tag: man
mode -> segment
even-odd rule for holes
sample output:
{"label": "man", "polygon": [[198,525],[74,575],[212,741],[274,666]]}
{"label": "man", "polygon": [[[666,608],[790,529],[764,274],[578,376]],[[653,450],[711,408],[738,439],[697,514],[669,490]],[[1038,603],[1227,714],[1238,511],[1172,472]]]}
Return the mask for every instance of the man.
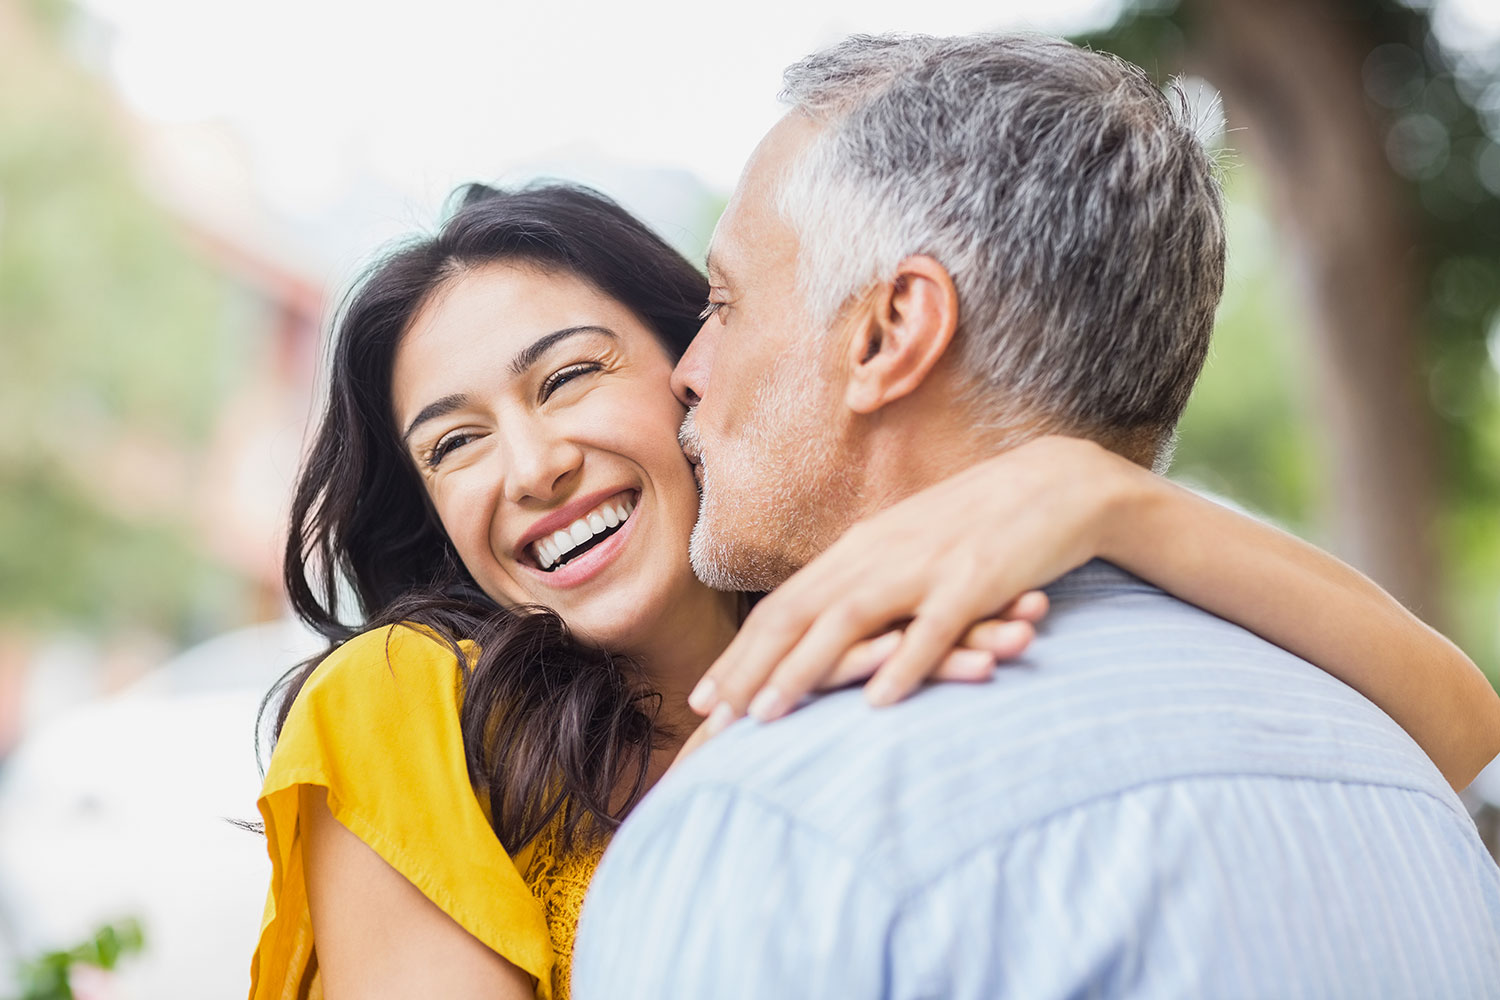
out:
{"label": "man", "polygon": [[[1353,692],[1287,653],[1102,563],[1091,563],[1049,588],[1055,611],[1022,668],[981,686],[943,685],[876,715],[856,691],[823,698],[771,726],[734,726],[661,784],[622,828],[598,873],[581,926],[573,973],[575,997],[1478,997],[1500,984],[1500,879],[1451,789],[1394,724]],[[1055,430],[1090,439],[1144,466],[1160,462],[1203,360],[1225,269],[1222,214],[1210,163],[1180,110],[1136,68],[1055,40],[1028,37],[854,38],[792,66],[785,79],[790,111],[758,147],[717,229],[709,259],[714,311],[673,379],[693,411],[683,439],[701,461],[702,509],[692,546],[695,569],[712,585],[745,590],[773,588],[825,549],[856,519],[989,456]]]}

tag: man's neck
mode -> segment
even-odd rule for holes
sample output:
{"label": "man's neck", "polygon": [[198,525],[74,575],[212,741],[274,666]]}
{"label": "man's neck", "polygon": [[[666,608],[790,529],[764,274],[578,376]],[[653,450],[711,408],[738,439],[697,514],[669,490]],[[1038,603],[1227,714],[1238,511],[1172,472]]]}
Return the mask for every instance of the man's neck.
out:
{"label": "man's neck", "polygon": [[858,509],[851,513],[850,523],[872,515],[910,495],[941,482],[987,458],[1018,446],[1045,432],[1039,428],[1023,427],[995,430],[951,412],[943,413],[911,413],[911,419],[889,420],[872,429],[862,450],[862,475]]}

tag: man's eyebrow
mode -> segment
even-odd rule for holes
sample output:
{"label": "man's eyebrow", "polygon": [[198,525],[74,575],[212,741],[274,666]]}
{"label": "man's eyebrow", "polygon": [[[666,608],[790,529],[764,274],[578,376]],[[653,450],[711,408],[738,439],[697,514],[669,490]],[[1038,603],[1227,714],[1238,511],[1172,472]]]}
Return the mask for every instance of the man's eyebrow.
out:
{"label": "man's eyebrow", "polygon": [[471,398],[467,394],[458,393],[445,396],[426,406],[418,413],[408,426],[402,437],[403,442],[407,442],[415,431],[418,426],[427,421],[441,417],[464,407],[469,404]]}
{"label": "man's eyebrow", "polygon": [[705,261],[706,273],[710,280],[721,279],[725,277],[722,266],[711,248],[706,255]]}
{"label": "man's eyebrow", "polygon": [[617,339],[616,334],[610,329],[594,325],[581,325],[558,330],[542,336],[516,354],[509,366],[511,374],[518,377],[522,375],[548,351],[560,342],[577,335],[588,334],[604,335],[612,339]]}

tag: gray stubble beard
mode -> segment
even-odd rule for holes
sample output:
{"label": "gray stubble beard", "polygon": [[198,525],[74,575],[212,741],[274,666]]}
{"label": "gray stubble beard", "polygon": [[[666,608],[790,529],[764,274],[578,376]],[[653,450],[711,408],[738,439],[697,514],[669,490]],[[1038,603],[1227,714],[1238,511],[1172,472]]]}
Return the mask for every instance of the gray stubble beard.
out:
{"label": "gray stubble beard", "polygon": [[746,479],[756,486],[732,496],[715,471],[714,456],[703,454],[692,412],[684,423],[681,440],[700,456],[699,515],[691,535],[689,557],[694,572],[705,585],[720,591],[765,592],[780,585],[827,545],[829,520],[852,489],[852,472],[846,468],[821,412],[802,401],[821,398],[826,389],[815,372],[788,364],[780,366],[757,387],[749,423],[742,437]]}

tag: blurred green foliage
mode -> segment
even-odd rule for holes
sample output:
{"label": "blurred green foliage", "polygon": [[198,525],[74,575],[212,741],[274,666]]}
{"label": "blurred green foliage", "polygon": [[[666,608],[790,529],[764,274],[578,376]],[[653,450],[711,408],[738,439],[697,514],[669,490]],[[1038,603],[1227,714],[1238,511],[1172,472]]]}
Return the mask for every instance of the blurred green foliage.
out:
{"label": "blurred green foliage", "polygon": [[1174,476],[1235,500],[1305,537],[1317,538],[1321,482],[1316,440],[1309,434],[1311,385],[1297,304],[1278,265],[1278,244],[1264,213],[1261,193],[1252,167],[1240,165],[1226,177],[1229,258],[1224,296],[1218,313],[1210,355],[1181,424],[1173,471]]}
{"label": "blurred green foliage", "polygon": [[[1454,51],[1436,34],[1430,4],[1392,0],[1330,0],[1322,6],[1347,26],[1349,38],[1365,52],[1362,83],[1393,169],[1405,186],[1421,241],[1410,259],[1423,289],[1422,337],[1430,402],[1442,432],[1444,512],[1437,531],[1446,569],[1446,597],[1453,636],[1500,686],[1500,411],[1500,68],[1500,48]],[[1291,278],[1270,248],[1273,237],[1258,231],[1244,208],[1258,198],[1250,165],[1241,164],[1231,172],[1230,278],[1215,335],[1215,350],[1183,423],[1177,468],[1185,477],[1226,493],[1313,539],[1337,512],[1327,511],[1320,485],[1318,445],[1309,434],[1307,320],[1289,297]],[[1161,79],[1184,72],[1216,0],[1127,0],[1114,24],[1077,40],[1136,62]]]}
{"label": "blurred green foliage", "polygon": [[118,504],[107,475],[127,444],[192,461],[237,363],[223,329],[232,320],[230,291],[186,242],[181,226],[143,191],[122,117],[100,83],[64,53],[65,8],[55,0],[22,6],[22,31],[0,50],[0,389],[0,585],[0,623],[37,631],[60,627],[106,630],[130,624],[175,635],[219,627],[218,606],[234,585],[195,545],[184,523],[186,503],[140,512]]}
{"label": "blurred green foliage", "polygon": [[71,949],[46,953],[35,959],[23,962],[19,970],[20,995],[15,1000],[73,1000],[72,973],[75,967],[85,965],[108,971],[113,970],[122,957],[140,952],[144,946],[144,934],[138,921],[131,919],[102,927],[88,940]]}

